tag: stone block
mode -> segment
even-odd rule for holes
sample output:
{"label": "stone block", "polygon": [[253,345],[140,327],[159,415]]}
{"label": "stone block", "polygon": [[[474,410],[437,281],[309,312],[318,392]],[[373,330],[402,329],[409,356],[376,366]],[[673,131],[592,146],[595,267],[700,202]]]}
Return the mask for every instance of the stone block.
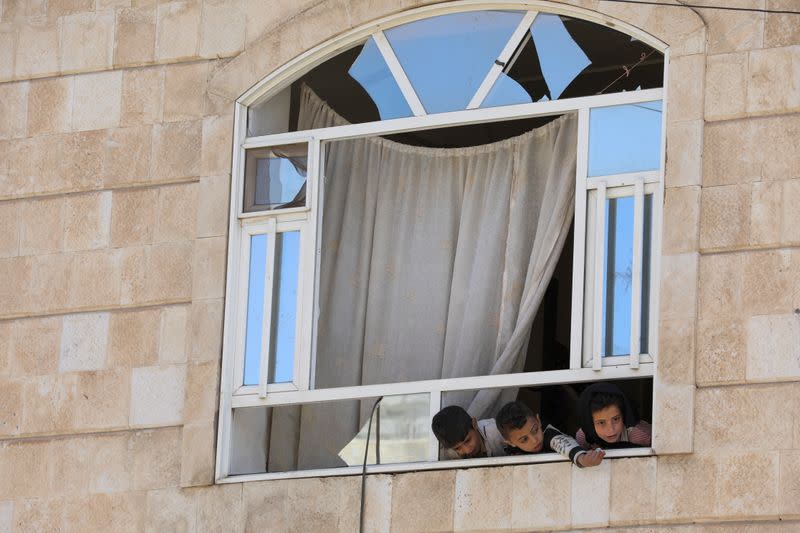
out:
{"label": "stone block", "polygon": [[713,457],[693,454],[695,455],[657,457],[656,513],[658,521],[679,521],[714,516],[716,512],[717,474]]}
{"label": "stone block", "polygon": [[780,241],[785,244],[795,244],[800,242],[800,210],[795,209],[800,202],[800,179],[794,179],[783,182],[781,225],[781,232]]}
{"label": "stone block", "polygon": [[210,485],[214,483],[216,425],[212,419],[201,422],[184,424],[182,432],[182,447],[180,463],[180,482],[182,487]]}
{"label": "stone block", "polygon": [[150,63],[154,60],[155,54],[156,26],[156,12],[154,8],[124,8],[117,11],[116,33],[115,37],[116,43],[114,57],[114,66],[130,66]]}
{"label": "stone block", "polygon": [[[116,432],[110,434],[88,436],[84,438],[75,439],[76,445],[86,452],[88,459],[85,469],[88,473],[88,493],[100,493],[123,492],[130,490],[132,485],[132,465],[131,434],[127,432]],[[77,464],[82,467],[77,461],[64,461],[68,464]]]}
{"label": "stone block", "polygon": [[278,481],[252,482],[242,484],[245,522],[244,531],[249,532],[265,531],[271,529],[278,531],[288,531],[294,522],[293,515],[288,514],[289,485],[295,481]]}
{"label": "stone block", "polygon": [[[7,257],[19,255],[19,244],[22,221],[20,216],[22,204],[21,202],[2,202],[0,205],[0,257]],[[208,216],[212,216],[214,205],[208,205],[202,210],[209,213]],[[201,194],[209,195],[210,193],[201,189]],[[214,201],[210,198],[204,201],[209,204]],[[207,222],[203,221],[204,224],[213,225],[212,221]],[[206,189],[211,188],[211,184],[207,182]],[[202,215],[198,214],[198,223],[200,223],[200,219]]]}
{"label": "stone block", "polygon": [[[757,13],[741,11],[730,11],[704,10],[703,15],[708,27],[708,40],[707,49],[709,54],[717,54],[745,50],[757,49],[763,47],[764,23],[765,15]],[[737,0],[728,4],[733,7],[764,7],[761,1],[755,3],[750,0]]]}
{"label": "stone block", "polygon": [[[791,416],[787,416],[795,401],[795,393],[791,383],[754,386],[734,386],[715,388],[702,388],[697,390],[695,410],[695,442],[697,451],[713,453],[728,451],[734,452],[763,451],[765,443],[759,439],[741,439],[741,420],[747,420],[748,433],[754,435],[791,435],[793,430],[793,421]],[[771,449],[788,449],[792,447],[791,439],[781,437],[770,440],[769,444]]]}
{"label": "stone block", "polygon": [[124,71],[123,82],[121,112],[121,125],[126,126],[135,126],[143,124],[152,124],[160,121],[162,116],[164,81],[164,71],[163,67],[130,70]]}
{"label": "stone block", "polygon": [[219,298],[224,296],[225,284],[226,250],[227,243],[225,238],[221,237],[196,239],[194,249],[194,262],[193,267],[192,294],[194,298]]}
{"label": "stone block", "polygon": [[95,6],[95,0],[48,0],[48,16],[60,16],[75,13],[92,11]]}
{"label": "stone block", "polygon": [[76,373],[41,376],[30,378],[23,383],[23,407],[20,434],[42,434],[65,431],[72,429],[74,416],[74,401],[78,391],[78,377]]}
{"label": "stone block", "polygon": [[[296,0],[292,2],[276,2],[272,5],[270,10],[264,10],[260,0],[244,0],[243,7],[246,18],[246,36],[248,48],[253,43],[264,37],[266,32],[279,25],[279,21],[288,20],[316,4],[318,0]],[[371,9],[364,9],[369,13],[368,17],[361,17],[364,22],[371,20],[376,16],[374,3],[368,3]],[[408,4],[407,0],[403,3]]]}
{"label": "stone block", "polygon": [[[537,529],[559,529],[569,527],[571,520],[572,477],[571,473],[572,465],[566,462],[520,465],[513,467],[511,482],[512,492],[512,527],[520,530]],[[544,492],[548,493],[546,498],[538,498]]]}
{"label": "stone block", "polygon": [[187,377],[185,407],[185,421],[190,422],[196,422],[213,419],[217,411],[219,392],[219,366],[217,362],[187,364]]}
{"label": "stone block", "polygon": [[242,2],[227,0],[214,0],[209,2],[204,2],[202,12],[201,37],[199,47],[199,55],[209,58],[230,57],[244,50],[247,21],[245,13],[242,9]]}
{"label": "stone block", "polygon": [[610,508],[610,475],[611,469],[609,461],[605,461],[598,466],[590,468],[572,468],[571,520],[572,526],[584,527],[589,526],[602,527],[608,525]]}
{"label": "stone block", "polygon": [[[420,472],[396,475],[393,480],[392,513],[392,532],[432,530],[448,531],[454,529],[454,503],[456,470],[444,470],[442,471]],[[425,494],[426,498],[419,498],[420,494]]]}
{"label": "stone block", "polygon": [[31,275],[31,259],[26,257],[13,257],[11,258],[0,258],[0,315],[12,315],[18,313],[28,305],[27,299],[24,291],[20,291],[20,287],[26,287],[30,285]]}
{"label": "stone block", "polygon": [[131,426],[163,426],[180,424],[183,420],[185,391],[186,371],[185,366],[168,366],[166,367],[142,367],[133,369],[131,377],[131,399],[130,422]]}
{"label": "stone block", "polygon": [[65,132],[69,130],[72,107],[72,93],[73,77],[63,77],[32,81],[28,92],[27,115],[27,132],[28,136]]}
{"label": "stone block", "polygon": [[150,156],[152,145],[152,128],[148,126],[135,127],[116,129],[109,132],[108,140],[105,148],[103,165],[104,185],[111,187],[119,185],[123,185],[143,183],[149,181],[150,161]]}
{"label": "stone block", "polygon": [[164,102],[163,117],[165,122],[176,122],[203,118],[207,78],[209,70],[207,61],[186,64],[165,67]]}
{"label": "stone block", "polygon": [[103,129],[117,127],[120,121],[122,90],[122,71],[111,71],[77,76],[74,80],[74,94],[72,120],[72,129],[81,131]]}
{"label": "stone block", "polygon": [[159,187],[158,194],[157,219],[154,237],[155,242],[175,242],[192,240],[196,234],[197,208],[197,198],[198,188],[196,183],[190,183],[172,186]]}
{"label": "stone block", "polygon": [[149,247],[145,246],[135,247],[124,248],[120,250],[120,266],[121,274],[120,303],[124,305],[137,304],[141,304],[148,301],[147,294],[147,281]]}
{"label": "stone block", "polygon": [[778,512],[783,515],[795,515],[800,514],[800,450],[784,450],[780,452],[779,463],[780,467],[779,480],[779,487],[778,491],[779,495]]}
{"label": "stone block", "polygon": [[2,380],[0,383],[0,437],[7,437],[16,435],[19,433],[23,407],[22,386],[21,382]]}
{"label": "stone block", "polygon": [[712,317],[707,319],[700,319],[698,326],[698,344],[696,369],[697,383],[703,385],[730,382],[741,382],[745,381],[746,354],[745,325],[742,321],[724,318],[720,319]]}
{"label": "stone block", "polygon": [[653,431],[652,446],[656,453],[663,454],[689,453],[693,451],[695,389],[694,385],[674,385],[661,383],[657,381],[654,386],[653,417]]}
{"label": "stone block", "polygon": [[22,224],[19,239],[19,255],[33,255],[60,252],[63,248],[64,236],[65,202],[64,197],[57,197],[25,201],[21,206],[21,212]]}
{"label": "stone block", "polygon": [[112,201],[111,228],[111,246],[120,247],[141,244],[148,244],[152,242],[156,223],[156,216],[158,205],[158,189],[152,188],[139,188],[131,190],[118,190],[113,192]]}
{"label": "stone block", "polygon": [[16,52],[17,31],[13,28],[8,31],[0,30],[0,80],[6,81],[14,78],[14,63]]}
{"label": "stone block", "polygon": [[695,366],[695,320],[663,320],[660,325],[659,341],[660,345],[658,363],[659,378],[663,384],[694,384],[695,380],[694,370]]}
{"label": "stone block", "polygon": [[656,511],[656,483],[657,459],[653,457],[631,458],[617,459],[610,461],[611,474],[610,491],[610,524],[638,524],[651,522],[655,519]]}
{"label": "stone block", "polygon": [[158,125],[154,126],[153,135],[153,159],[151,163],[151,176],[155,179],[164,179],[199,176],[200,162],[198,155],[201,149],[202,133],[202,122],[198,121],[180,122]]}
{"label": "stone block", "polygon": [[187,361],[188,340],[188,325],[190,306],[186,305],[179,306],[171,306],[163,308],[161,316],[159,350],[159,364],[184,363]]}
{"label": "stone block", "polygon": [[20,139],[11,141],[0,140],[0,178],[0,195],[7,198],[28,194],[42,185],[33,178],[39,172],[36,162],[41,142],[37,139]]}
{"label": "stone block", "polygon": [[127,427],[129,408],[130,372],[126,369],[115,369],[111,370],[88,372],[80,372],[78,379],[78,393],[75,398],[74,413],[74,428],[81,430],[99,430],[123,428]]}
{"label": "stone block", "polygon": [[64,526],[64,533],[77,533],[89,531],[111,531],[123,533],[128,532],[138,532],[144,530],[145,518],[146,495],[142,493],[125,493],[123,494],[95,494],[76,496],[71,496],[65,499]]}
{"label": "stone block", "polygon": [[112,194],[109,190],[103,192],[69,197],[65,199],[65,221],[64,250],[69,251],[89,250],[107,247],[109,243],[112,200]]}
{"label": "stone block", "polygon": [[364,520],[364,530],[373,533],[389,533],[391,529],[392,475],[371,475],[367,477],[365,491]]}
{"label": "stone block", "polygon": [[790,314],[754,316],[750,318],[747,324],[747,355],[746,376],[748,381],[754,381],[797,380],[800,376],[800,316],[794,312]]}
{"label": "stone block", "polygon": [[29,90],[29,82],[20,82],[16,83],[0,84],[0,139],[6,139],[24,137],[27,129],[27,106]]}
{"label": "stone block", "polygon": [[747,112],[754,114],[775,114],[796,112],[800,110],[800,45],[786,47],[749,51],[749,77],[747,85]]}
{"label": "stone block", "polygon": [[222,531],[244,531],[244,504],[242,495],[243,491],[243,484],[226,484],[224,485],[216,485],[199,489],[194,492],[197,504],[197,533],[212,533]]}
{"label": "stone block", "polygon": [[704,319],[711,319],[736,318],[741,315],[743,308],[742,288],[744,275],[743,254],[717,254],[715,255],[702,255],[700,260],[699,275],[699,318]]}
{"label": "stone block", "polygon": [[737,247],[746,245],[749,241],[750,203],[750,187],[746,185],[733,185],[704,188],[702,192],[700,223],[700,249],[713,249]]}
{"label": "stone block", "polygon": [[61,347],[59,359],[59,371],[64,372],[94,370],[104,369],[106,363],[109,317],[109,313],[85,313],[87,314],[70,315],[63,317],[63,329],[61,337]]}
{"label": "stone block", "polygon": [[[108,137],[106,131],[88,131],[72,134],[61,135],[61,144],[53,155],[55,159],[51,167],[54,174],[64,173],[60,180],[61,189],[69,191],[95,189],[99,188],[103,180],[103,166],[104,152],[107,146]],[[108,94],[98,95],[99,104],[101,108],[106,102],[113,106],[113,102],[107,102]],[[100,126],[100,122],[113,122],[101,117],[95,125]],[[96,117],[95,110],[91,109],[89,116]],[[109,110],[118,117],[118,106],[116,111]],[[45,144],[41,150],[47,150],[50,146]],[[113,85],[113,79],[108,79],[109,85]],[[73,114],[73,126],[75,123],[75,114]]]}
{"label": "stone block", "polygon": [[190,317],[191,334],[189,359],[193,361],[217,361],[221,360],[223,315],[224,303],[220,298],[213,300],[193,300]]}
{"label": "stone block", "polygon": [[705,55],[700,53],[695,55],[672,58],[669,65],[670,73],[668,81],[668,89],[670,96],[670,104],[667,111],[667,119],[669,123],[699,120],[703,119],[703,99],[705,72]]}
{"label": "stone block", "polygon": [[11,366],[12,362],[12,356],[14,348],[14,334],[17,323],[6,319],[6,321],[0,321],[0,378],[4,379],[11,375],[12,370]]}
{"label": "stone block", "polygon": [[67,305],[73,309],[100,307],[106,307],[117,304],[120,300],[121,288],[121,272],[120,255],[110,250],[101,250],[97,251],[75,253],[70,258]]}
{"label": "stone block", "polygon": [[22,377],[51,374],[58,371],[61,341],[62,321],[61,317],[47,317],[45,318],[34,318],[18,321],[14,324],[13,345],[10,371],[13,376]]}
{"label": "stone block", "polygon": [[699,257],[697,253],[687,253],[676,255],[666,255],[662,256],[661,287],[661,320],[674,319],[684,319],[696,316],[698,265]]}
{"label": "stone block", "polygon": [[[0,447],[0,498],[4,500],[18,500],[48,496],[51,486],[50,474],[52,465],[48,459],[51,448],[49,443],[40,441],[6,441]],[[15,514],[20,512],[19,508],[15,510]]]}
{"label": "stone block", "polygon": [[668,188],[699,185],[701,181],[702,168],[703,136],[703,122],[698,120],[669,123],[667,129],[667,137],[666,174],[665,183]]}
{"label": "stone block", "polygon": [[174,60],[190,58],[196,56],[198,50],[201,18],[201,7],[198,3],[188,2],[172,2],[159,5],[157,9],[157,27],[155,55],[157,60]]}
{"label": "stone block", "polygon": [[61,62],[62,72],[78,72],[105,69],[112,66],[114,43],[114,12],[89,12],[72,14],[63,17],[61,27],[61,47],[62,51]]}
{"label": "stone block", "polygon": [[[765,24],[764,47],[769,48],[792,45],[800,42],[800,27],[797,26],[795,15],[787,14],[767,14]],[[767,8],[773,10],[791,11],[796,10],[796,3],[792,0],[767,0]]]}
{"label": "stone block", "polygon": [[[229,196],[231,181],[229,175],[219,176],[202,177],[197,188],[197,210],[196,233],[197,237],[227,236],[229,208]],[[2,208],[0,208],[0,218],[2,215]]]}
{"label": "stone block", "polygon": [[[512,475],[513,467],[502,468],[480,468],[460,470],[456,471],[453,529],[457,531],[477,530],[495,528],[507,529],[511,526],[513,486],[507,482]],[[487,498],[486,494],[491,494],[492,498]]]}
{"label": "stone block", "polygon": [[737,53],[712,55],[707,58],[705,105],[705,117],[707,121],[722,120],[743,117],[746,111],[746,105],[748,74],[748,55],[745,51]]}
{"label": "stone block", "polygon": [[146,532],[178,531],[183,532],[193,532],[197,529],[196,505],[192,493],[172,488],[168,489],[149,491],[146,498]]}
{"label": "stone block", "polygon": [[130,438],[129,448],[132,455],[132,490],[148,490],[165,488],[177,486],[180,480],[181,464],[181,428],[164,428],[164,429],[136,431]]}
{"label": "stone block", "polygon": [[751,203],[749,239],[751,244],[758,245],[767,245],[779,243],[781,238],[783,182],[757,182],[752,184],[751,191]]}
{"label": "stone block", "polygon": [[750,519],[760,516],[774,516],[778,514],[779,493],[779,452],[753,453],[717,456],[718,495],[717,508],[719,514],[728,518]]}
{"label": "stone block", "polygon": [[146,296],[149,301],[171,301],[190,298],[192,294],[193,267],[192,262],[192,245],[183,243],[153,245],[150,249],[147,261],[148,268]]}
{"label": "stone block", "polygon": [[24,310],[31,313],[50,312],[63,309],[67,306],[69,281],[70,255],[48,254],[47,255],[33,256],[30,263],[30,283],[26,292],[22,292],[24,299]]}
{"label": "stone block", "polygon": [[64,502],[62,497],[44,497],[17,501],[15,505],[14,520],[14,528],[9,530],[18,533],[32,532],[41,533],[61,533],[64,520]]}
{"label": "stone block", "polygon": [[109,329],[108,366],[113,368],[118,367],[134,367],[155,365],[158,361],[160,324],[161,320],[161,310],[150,308],[141,310],[114,312],[110,314]]}
{"label": "stone block", "polygon": [[0,503],[0,532],[5,533],[12,533],[13,529],[14,503],[13,501],[4,501]]}
{"label": "stone block", "polygon": [[233,130],[233,118],[229,115],[215,115],[204,118],[202,129],[202,163],[201,172],[202,176],[221,175],[231,175],[231,165]]}
{"label": "stone block", "polygon": [[60,36],[60,27],[55,19],[48,20],[32,20],[26,24],[19,24],[15,60],[15,77],[19,79],[55,75],[59,73],[60,67],[59,60],[61,55]]}
{"label": "stone block", "polygon": [[672,254],[697,251],[698,247],[701,190],[697,185],[688,187],[672,188],[666,189],[665,194],[662,252],[666,254]]}
{"label": "stone block", "polygon": [[795,291],[796,281],[799,274],[796,256],[789,250],[778,250],[751,252],[743,255],[742,260],[743,269],[742,298],[744,311],[746,315],[785,313],[791,311],[795,302]]}

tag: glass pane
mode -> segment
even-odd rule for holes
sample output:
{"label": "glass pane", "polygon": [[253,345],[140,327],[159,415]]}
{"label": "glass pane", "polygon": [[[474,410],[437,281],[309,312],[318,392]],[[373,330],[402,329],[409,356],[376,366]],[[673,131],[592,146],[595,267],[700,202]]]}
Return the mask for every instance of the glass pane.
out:
{"label": "glass pane", "polygon": [[521,11],[475,11],[443,15],[403,25],[384,31],[398,59],[427,112],[432,113],[460,110],[465,108],[505,46],[524,15]]}
{"label": "glass pane", "polygon": [[352,65],[348,72],[367,92],[378,107],[379,114],[381,120],[411,116],[412,112],[378,48],[371,37],[365,44],[356,60]]}
{"label": "glass pane", "polygon": [[659,169],[661,160],[661,143],[662,105],[660,101],[592,109],[590,119],[589,148],[589,176],[597,176]]}
{"label": "glass pane", "polygon": [[254,104],[248,108],[247,117],[248,115],[247,136],[257,136],[270,134],[283,133],[289,131],[291,100],[291,88],[289,86],[268,100]]}
{"label": "glass pane", "polygon": [[531,102],[531,97],[520,84],[502,72],[482,103],[480,107],[485,108],[504,105],[522,104]]}
{"label": "glass pane", "polygon": [[307,155],[307,144],[301,144],[248,150],[246,156],[243,211],[248,212],[305,206]]}
{"label": "glass pane", "polygon": [[585,53],[575,42],[566,29],[560,17],[556,15],[541,14],[536,17],[530,31],[536,48],[543,77],[548,89],[547,98],[551,100],[558,99],[575,78],[591,63]]}
{"label": "glass pane", "polygon": [[[600,351],[602,356],[611,356],[626,355],[630,353],[632,278],[633,257],[634,197],[629,197],[607,199],[606,206],[605,260],[604,264],[602,345]],[[644,208],[643,240],[644,258],[642,266],[642,299],[639,308],[641,318],[640,353],[647,353],[647,334],[649,318],[649,293],[648,289],[650,264],[649,257],[651,235],[652,195],[645,195]]]}
{"label": "glass pane", "polygon": [[263,324],[266,258],[267,250],[267,234],[251,235],[250,242],[250,255],[247,312],[245,342],[244,385],[257,385],[259,380],[260,357],[263,331]]}
{"label": "glass pane", "polygon": [[[305,405],[244,408],[234,409],[231,467],[231,474],[290,471],[358,466],[363,462],[370,414],[377,398],[360,400],[346,400]],[[368,464],[387,464],[426,461],[428,457],[428,441],[430,433],[429,398],[428,393],[384,397],[373,418],[369,444]]]}
{"label": "glass pane", "polygon": [[275,285],[277,293],[272,318],[272,328],[270,353],[273,354],[270,360],[269,383],[277,383],[292,382],[293,374],[296,330],[297,296],[300,244],[300,231],[291,231],[278,234],[276,242],[275,279]]}

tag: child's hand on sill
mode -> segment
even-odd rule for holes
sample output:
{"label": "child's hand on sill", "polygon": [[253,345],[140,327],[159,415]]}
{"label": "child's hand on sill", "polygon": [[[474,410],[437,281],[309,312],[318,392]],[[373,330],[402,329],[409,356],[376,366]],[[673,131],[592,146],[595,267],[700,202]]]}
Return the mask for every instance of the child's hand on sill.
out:
{"label": "child's hand on sill", "polygon": [[590,450],[585,453],[580,455],[577,459],[577,462],[583,467],[591,467],[599,465],[602,461],[605,455],[605,451],[599,448],[595,448],[597,449]]}

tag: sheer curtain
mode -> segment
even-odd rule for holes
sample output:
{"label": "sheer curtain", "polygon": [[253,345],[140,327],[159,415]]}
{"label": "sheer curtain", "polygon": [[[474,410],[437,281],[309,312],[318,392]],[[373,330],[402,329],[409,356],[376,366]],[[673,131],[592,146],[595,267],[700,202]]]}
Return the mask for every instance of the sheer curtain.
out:
{"label": "sheer curtain", "polygon": [[[532,322],[565,241],[572,218],[576,151],[576,119],[568,114],[524,135],[486,145],[452,149],[414,147],[379,138],[338,141],[328,145],[325,161],[325,180],[315,388],[520,372]],[[369,406],[353,402],[348,410],[320,404],[296,409],[279,421],[273,415],[270,462],[279,469],[333,466],[331,459],[358,432]],[[298,129],[310,129],[346,123],[307,87],[302,88]],[[449,396],[478,417],[492,416],[501,399],[496,389]]]}

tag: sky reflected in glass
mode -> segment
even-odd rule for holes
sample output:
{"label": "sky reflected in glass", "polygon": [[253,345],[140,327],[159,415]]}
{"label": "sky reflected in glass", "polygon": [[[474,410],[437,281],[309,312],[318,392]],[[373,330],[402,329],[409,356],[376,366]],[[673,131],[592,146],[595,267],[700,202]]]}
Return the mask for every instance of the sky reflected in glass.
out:
{"label": "sky reflected in glass", "polygon": [[349,75],[353,78],[365,89],[376,105],[382,120],[412,116],[412,112],[384,59],[373,38],[370,38],[363,47],[359,55],[348,71]]}
{"label": "sky reflected in glass", "polygon": [[598,176],[659,169],[661,161],[661,143],[662,105],[661,101],[599,108],[591,110],[589,141],[589,176]]}
{"label": "sky reflected in glass", "polygon": [[274,354],[270,362],[270,383],[284,383],[293,381],[294,356],[296,332],[298,275],[300,246],[300,231],[290,231],[278,234],[276,245],[276,264],[275,275],[277,294],[277,299],[272,321],[273,325],[271,354]]}
{"label": "sky reflected in glass", "polygon": [[543,76],[549,90],[551,100],[558,99],[567,87],[591,62],[583,51],[575,42],[566,29],[560,17],[556,15],[538,14],[530,30],[535,44]]}
{"label": "sky reflected in glass", "polygon": [[285,204],[293,201],[304,185],[306,180],[305,173],[300,171],[288,158],[269,157],[257,159],[257,165],[255,187],[255,205],[268,205],[273,206]]}
{"label": "sky reflected in glass", "polygon": [[384,32],[393,50],[428,114],[465,109],[524,15],[524,12],[510,11],[472,11],[438,16],[395,27]]}
{"label": "sky reflected in glass", "polygon": [[507,105],[531,103],[531,97],[519,83],[504,73],[500,73],[499,77],[487,95],[480,107],[484,108]]}
{"label": "sky reflected in glass", "polygon": [[263,331],[264,310],[263,306],[265,285],[265,276],[267,241],[267,234],[251,235],[247,311],[245,343],[244,385],[257,385],[259,381],[260,356]]}

